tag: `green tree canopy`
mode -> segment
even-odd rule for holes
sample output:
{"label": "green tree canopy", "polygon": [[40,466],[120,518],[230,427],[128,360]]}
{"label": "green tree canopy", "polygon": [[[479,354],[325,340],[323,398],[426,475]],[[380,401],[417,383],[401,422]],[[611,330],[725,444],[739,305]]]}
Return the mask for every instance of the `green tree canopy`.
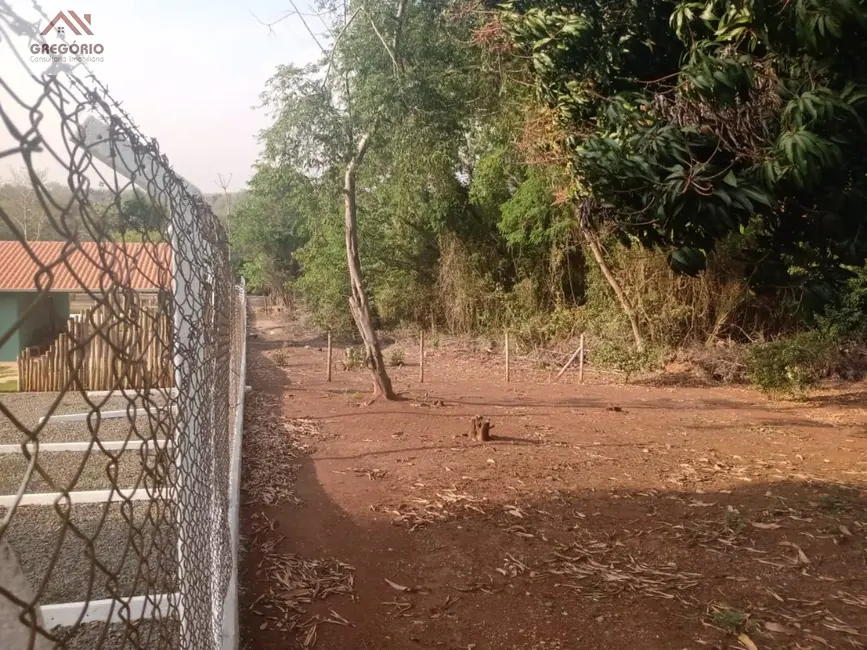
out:
{"label": "green tree canopy", "polygon": [[516,0],[506,4],[500,15],[506,33],[528,58],[539,98],[551,109],[562,136],[555,144],[567,151],[581,218],[596,229],[610,224],[622,241],[669,249],[672,268],[691,275],[703,270],[709,250],[733,233],[742,235],[742,253],[750,283],[757,288],[802,287],[813,304],[831,299],[834,287],[849,275],[848,266],[861,266],[867,258],[867,141],[867,8],[859,0],[795,0],[783,3],[760,0],[677,2],[666,0]]}

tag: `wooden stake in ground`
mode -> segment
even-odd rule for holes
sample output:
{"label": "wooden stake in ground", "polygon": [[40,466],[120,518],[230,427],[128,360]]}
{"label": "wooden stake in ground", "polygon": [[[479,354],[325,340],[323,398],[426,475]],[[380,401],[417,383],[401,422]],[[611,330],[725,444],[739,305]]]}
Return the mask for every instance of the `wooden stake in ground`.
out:
{"label": "wooden stake in ground", "polygon": [[332,381],[332,334],[329,329],[327,337],[327,381],[330,382]]}
{"label": "wooden stake in ground", "polygon": [[471,422],[471,438],[475,441],[482,442],[486,442],[490,440],[490,430],[494,428],[491,424],[490,420],[486,419],[482,416],[475,416]]}
{"label": "wooden stake in ground", "polygon": [[561,370],[557,376],[557,380],[560,380],[565,373],[579,355],[583,355],[583,339],[581,346],[575,350],[575,351]]}
{"label": "wooden stake in ground", "polygon": [[424,383],[425,359],[425,333],[423,329],[420,331],[419,354],[419,379],[420,383]]}
{"label": "wooden stake in ground", "polygon": [[579,382],[583,384],[584,380],[584,374],[585,352],[585,334],[582,333],[580,343],[579,371]]}
{"label": "wooden stake in ground", "polygon": [[506,383],[510,383],[510,355],[509,334],[508,329],[505,333],[505,349],[506,379]]}

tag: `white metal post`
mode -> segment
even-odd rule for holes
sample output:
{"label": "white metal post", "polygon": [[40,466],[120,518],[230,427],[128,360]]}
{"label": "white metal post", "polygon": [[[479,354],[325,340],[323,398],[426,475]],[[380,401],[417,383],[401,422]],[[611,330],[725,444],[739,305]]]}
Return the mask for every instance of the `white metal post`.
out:
{"label": "white metal post", "polygon": [[[202,369],[207,364],[211,371],[212,380],[207,387],[207,401],[205,405],[208,413],[210,461],[210,513],[209,522],[211,530],[209,538],[212,551],[210,572],[213,620],[212,625],[215,648],[221,647],[222,625],[222,599],[221,585],[223,561],[226,550],[221,543],[224,522],[220,519],[220,491],[221,479],[218,475],[217,460],[217,437],[219,429],[229,424],[217,421],[217,401],[220,397],[217,393],[217,350],[213,349],[214,357],[203,361]],[[217,328],[217,302],[216,269],[213,265],[205,272],[209,289],[203,296],[209,309],[209,319],[205,323],[204,308],[201,320],[203,327]],[[219,334],[214,339],[215,346],[219,346]],[[212,265],[213,259],[208,255],[208,263]],[[202,350],[205,351],[205,341],[202,340]]]}
{"label": "white metal post", "polygon": [[[191,450],[200,436],[192,405],[198,401],[196,393],[197,375],[203,368],[204,346],[201,340],[193,341],[192,323],[201,318],[201,288],[197,273],[191,263],[201,249],[202,241],[190,205],[185,202],[180,210],[169,197],[173,188],[168,171],[161,162],[146,154],[137,155],[129,144],[111,136],[109,127],[94,117],[88,117],[83,126],[82,139],[93,157],[112,168],[120,175],[141,186],[152,196],[165,201],[164,207],[171,218],[170,231],[172,254],[172,286],[174,302],[174,347],[175,381],[179,410],[176,420],[176,459],[177,473],[176,506],[178,513],[178,578],[179,590],[177,607],[180,614],[181,637],[187,648],[198,650],[202,641],[214,634],[213,628],[203,633],[190,627],[190,618],[212,622],[214,615],[211,603],[190,597],[187,575],[195,557],[194,528],[192,521],[196,498],[195,485],[184,485],[184,480],[196,471]],[[201,196],[199,189],[184,180],[186,190],[193,196]],[[149,177],[141,172],[142,168],[148,172]]]}
{"label": "white metal post", "polygon": [[223,608],[222,635],[222,650],[237,650],[239,639],[238,604],[239,538],[240,482],[245,395],[246,391],[246,342],[247,338],[246,319],[246,284],[242,277],[241,284],[237,289],[241,322],[237,334],[240,340],[240,356],[238,360],[237,371],[233,368],[235,411],[233,446],[230,475],[228,523],[231,537],[231,573]]}
{"label": "white metal post", "polygon": [[[195,374],[202,371],[202,363],[193,363],[191,355],[196,350],[196,357],[204,355],[203,342],[193,340],[192,324],[196,314],[195,303],[201,288],[190,261],[196,256],[190,241],[197,241],[197,230],[190,224],[194,216],[186,206],[180,214],[171,211],[171,232],[173,268],[174,322],[174,345],[175,385],[178,390],[179,413],[176,426],[177,506],[179,527],[178,542],[179,592],[181,596],[181,607],[185,614],[181,619],[182,638],[191,650],[203,641],[195,629],[191,629],[190,616],[202,620],[201,604],[190,594],[188,574],[196,544],[192,541],[194,525],[192,519],[196,505],[193,485],[185,481],[195,471],[192,447],[199,438],[199,423],[194,416],[197,397],[194,390],[196,383]],[[182,235],[184,227],[191,227],[187,241]]]}

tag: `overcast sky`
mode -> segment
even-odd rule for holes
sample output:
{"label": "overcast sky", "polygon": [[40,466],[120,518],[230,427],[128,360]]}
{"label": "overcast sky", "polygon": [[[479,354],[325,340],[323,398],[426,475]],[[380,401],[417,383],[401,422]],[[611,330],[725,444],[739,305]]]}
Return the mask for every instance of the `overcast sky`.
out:
{"label": "overcast sky", "polygon": [[[204,192],[220,191],[215,182],[218,175],[232,176],[232,191],[245,187],[260,149],[255,135],[270,123],[265,111],[252,109],[278,63],[309,63],[319,52],[297,17],[288,18],[270,29],[258,21],[273,22],[292,8],[287,0],[102,0],[44,0],[39,4],[50,18],[62,9],[91,14],[93,36],[76,37],[67,31],[66,42],[98,42],[104,45],[104,61],[92,64],[92,69],[122,104],[146,135],[156,139],[176,170]],[[16,91],[25,94],[35,86],[10,56],[10,42],[0,43],[0,77]],[[10,4],[17,13],[31,21],[34,17],[31,0],[13,0]],[[0,157],[0,176],[8,178],[10,166],[20,167],[21,158]],[[0,153],[15,142],[0,121]],[[295,0],[300,10],[309,11],[308,0]],[[11,105],[9,96],[0,91],[0,105]]]}

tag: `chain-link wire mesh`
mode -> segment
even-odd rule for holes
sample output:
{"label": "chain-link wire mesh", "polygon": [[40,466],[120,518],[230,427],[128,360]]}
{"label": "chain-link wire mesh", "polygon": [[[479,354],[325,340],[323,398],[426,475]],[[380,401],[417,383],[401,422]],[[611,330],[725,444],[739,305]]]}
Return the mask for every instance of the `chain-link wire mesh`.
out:
{"label": "chain-link wire mesh", "polygon": [[73,48],[53,33],[41,34],[51,20],[34,4],[35,18],[24,19],[0,0],[0,167],[12,170],[0,186],[0,646],[3,650],[44,649],[183,648],[193,650],[233,647],[237,540],[236,435],[244,394],[245,292],[233,279],[224,229],[196,189],[173,172],[154,141],[148,140],[83,62],[69,59]]}

